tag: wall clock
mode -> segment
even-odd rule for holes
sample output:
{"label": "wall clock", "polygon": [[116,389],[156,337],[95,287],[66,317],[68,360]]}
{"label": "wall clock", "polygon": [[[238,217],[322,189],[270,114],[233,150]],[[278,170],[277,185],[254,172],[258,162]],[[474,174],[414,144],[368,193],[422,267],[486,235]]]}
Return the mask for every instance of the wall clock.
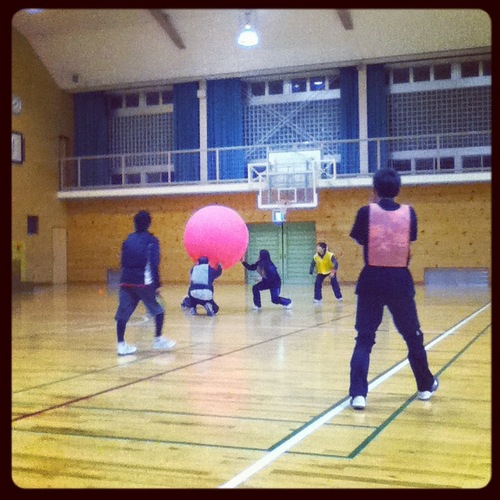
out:
{"label": "wall clock", "polygon": [[12,112],[14,115],[18,115],[21,113],[22,109],[22,103],[21,98],[15,95],[13,95],[12,98]]}

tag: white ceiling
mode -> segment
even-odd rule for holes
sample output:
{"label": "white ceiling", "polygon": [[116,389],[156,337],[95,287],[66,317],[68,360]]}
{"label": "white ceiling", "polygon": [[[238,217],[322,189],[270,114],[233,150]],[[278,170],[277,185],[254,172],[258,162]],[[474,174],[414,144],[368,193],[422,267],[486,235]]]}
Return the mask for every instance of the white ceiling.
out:
{"label": "white ceiling", "polygon": [[23,10],[17,12],[12,19],[12,26],[25,36],[60,88],[73,92],[86,90],[115,89],[209,78],[287,73],[315,68],[329,68],[374,62],[389,62],[472,53],[490,53],[492,30],[489,14],[481,9],[353,9],[349,11],[353,29],[345,29],[337,9],[258,9],[252,11],[261,40],[259,46],[251,49],[239,48],[235,42],[238,29],[244,20],[244,11],[236,9],[163,9],[186,48],[178,48],[168,33],[147,9],[50,9],[36,15],[29,15]]}

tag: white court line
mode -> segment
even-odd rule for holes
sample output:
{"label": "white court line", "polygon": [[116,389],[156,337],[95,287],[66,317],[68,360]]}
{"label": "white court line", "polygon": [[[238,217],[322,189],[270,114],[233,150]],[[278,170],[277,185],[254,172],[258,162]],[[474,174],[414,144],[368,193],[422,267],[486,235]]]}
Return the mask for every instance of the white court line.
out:
{"label": "white court line", "polygon": [[[227,489],[236,487],[261,470],[295,445],[341,412],[351,404],[348,399],[334,408],[304,428],[298,433],[293,435],[287,440],[230,480],[218,487],[221,489]],[[452,334],[490,306],[491,302],[480,309],[451,328],[426,345],[425,349],[428,350],[436,344],[447,337]],[[368,389],[370,391],[386,380],[409,363],[407,358],[369,384]]]}
{"label": "white court line", "polygon": [[[92,331],[96,331],[109,330],[110,328],[109,324],[100,326],[96,325],[97,326],[82,327],[71,330],[77,332]],[[127,326],[131,327],[138,326],[145,324],[151,320],[149,316],[145,315],[140,319],[135,320],[131,318],[127,324]]]}

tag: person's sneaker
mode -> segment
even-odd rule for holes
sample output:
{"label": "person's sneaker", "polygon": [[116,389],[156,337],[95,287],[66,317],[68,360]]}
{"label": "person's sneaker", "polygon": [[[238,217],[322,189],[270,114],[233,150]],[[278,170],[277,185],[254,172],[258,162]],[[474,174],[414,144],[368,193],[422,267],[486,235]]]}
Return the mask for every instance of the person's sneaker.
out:
{"label": "person's sneaker", "polygon": [[343,298],[341,297],[337,299],[338,301],[338,303],[342,303],[343,302]]}
{"label": "person's sneaker", "polygon": [[257,311],[261,310],[261,307],[256,305],[253,305],[252,309]]}
{"label": "person's sneaker", "polygon": [[292,302],[291,302],[283,307],[286,309],[291,309],[292,307]]}
{"label": "person's sneaker", "polygon": [[189,309],[191,315],[196,315],[196,308],[192,307],[191,309],[190,307],[190,311]]}
{"label": "person's sneaker", "polygon": [[117,354],[121,356],[126,355],[134,354],[137,350],[137,347],[135,346],[130,345],[123,341],[124,342],[118,342],[117,345]]}
{"label": "person's sneaker", "polygon": [[354,409],[359,410],[363,410],[366,406],[366,398],[362,396],[357,396],[352,398],[351,399],[351,407]]}
{"label": "person's sneaker", "polygon": [[322,299],[314,299],[314,304],[322,304]]}
{"label": "person's sneaker", "polygon": [[215,314],[213,307],[211,303],[208,303],[204,306],[208,316],[214,316]]}
{"label": "person's sneaker", "polygon": [[439,381],[437,377],[435,377],[434,380],[433,384],[430,390],[428,391],[418,391],[418,399],[421,400],[429,400],[439,387]]}
{"label": "person's sneaker", "polygon": [[162,337],[155,337],[152,347],[153,349],[164,350],[171,350],[176,345],[176,341]]}

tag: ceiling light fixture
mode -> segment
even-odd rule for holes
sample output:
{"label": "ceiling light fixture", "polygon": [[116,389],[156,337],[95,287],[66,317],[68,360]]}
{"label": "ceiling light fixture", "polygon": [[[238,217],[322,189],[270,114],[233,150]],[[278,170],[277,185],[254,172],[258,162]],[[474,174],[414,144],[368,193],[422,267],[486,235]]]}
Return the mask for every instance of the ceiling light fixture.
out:
{"label": "ceiling light fixture", "polygon": [[256,31],[251,22],[251,12],[247,11],[245,14],[245,24],[243,29],[238,36],[237,42],[240,46],[247,47],[253,47],[259,44],[259,37]]}

